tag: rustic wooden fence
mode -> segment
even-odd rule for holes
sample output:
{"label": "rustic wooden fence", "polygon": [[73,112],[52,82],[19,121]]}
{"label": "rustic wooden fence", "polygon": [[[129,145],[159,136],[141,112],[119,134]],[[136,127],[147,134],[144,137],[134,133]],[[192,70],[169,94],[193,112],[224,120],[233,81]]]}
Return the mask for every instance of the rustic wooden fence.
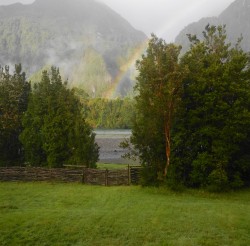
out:
{"label": "rustic wooden fence", "polygon": [[84,178],[83,182],[87,184],[95,184],[108,186],[119,185],[127,185],[131,184],[129,182],[128,170],[124,169],[125,170],[107,170],[109,169],[104,170],[94,169],[85,169],[84,172]]}
{"label": "rustic wooden fence", "polygon": [[75,169],[57,168],[55,169],[51,168],[29,167],[9,167],[5,168],[0,168],[0,180],[3,181],[51,181],[72,182],[81,182],[82,180],[83,175],[83,171],[79,169]]}
{"label": "rustic wooden fence", "polygon": [[135,184],[135,185],[139,184],[140,177],[141,167],[142,166],[128,166],[129,171],[130,183],[131,184]]}
{"label": "rustic wooden fence", "polygon": [[115,170],[106,170],[83,168],[84,167],[78,168],[51,168],[29,167],[0,167],[0,181],[45,181],[72,182],[80,182],[88,184],[108,186],[138,184],[139,180],[139,167],[130,167],[129,165],[127,169]]}

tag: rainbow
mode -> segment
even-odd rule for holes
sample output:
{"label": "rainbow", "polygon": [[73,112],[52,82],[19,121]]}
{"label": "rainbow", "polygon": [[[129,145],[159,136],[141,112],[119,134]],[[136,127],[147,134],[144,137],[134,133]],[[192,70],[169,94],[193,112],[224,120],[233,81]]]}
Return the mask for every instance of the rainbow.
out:
{"label": "rainbow", "polygon": [[112,84],[108,90],[103,96],[104,98],[113,99],[117,97],[117,89],[120,85],[123,79],[129,71],[135,68],[135,66],[136,60],[140,59],[146,48],[148,44],[148,39],[145,40],[145,41],[136,48],[133,54],[127,62],[120,68],[120,72],[119,73],[114,79],[112,82]]}
{"label": "rainbow", "polygon": [[[159,37],[165,36],[168,32],[170,32],[175,29],[176,29],[176,26],[180,25],[182,26],[186,24],[187,18],[189,23],[196,21],[193,17],[193,13],[196,13],[206,5],[209,1],[207,0],[197,0],[191,4],[190,4],[184,8],[179,9],[178,11],[173,18],[170,19],[156,30],[155,31],[154,33]],[[141,44],[136,50],[132,56],[127,62],[121,69],[120,73],[116,76],[112,82],[112,84],[108,90],[104,95],[105,98],[116,98],[117,96],[117,88],[120,86],[123,79],[130,70],[134,69],[136,60],[140,59],[141,55],[144,53],[147,46],[149,40],[147,40]],[[191,16],[191,18],[187,17]]]}
{"label": "rainbow", "polygon": [[[140,59],[142,54],[144,53],[146,48],[148,45],[149,38],[140,45],[137,48],[126,64],[124,64],[120,70],[119,74],[114,78],[110,87],[102,97],[110,99],[118,97],[117,96],[117,89],[118,89],[127,73],[135,68],[135,64],[136,60]],[[180,9],[173,19],[169,20],[155,32],[158,37],[161,37],[165,35],[165,34],[176,26],[176,23],[182,23],[185,19],[188,16],[199,9],[199,8],[207,2],[207,0],[201,0],[195,4],[193,4],[187,8]]]}

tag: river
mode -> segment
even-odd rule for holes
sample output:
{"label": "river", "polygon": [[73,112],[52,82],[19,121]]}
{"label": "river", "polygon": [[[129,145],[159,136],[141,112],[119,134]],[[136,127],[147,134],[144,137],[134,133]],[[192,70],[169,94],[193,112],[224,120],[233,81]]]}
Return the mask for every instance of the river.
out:
{"label": "river", "polygon": [[96,134],[96,142],[99,146],[100,147],[99,156],[99,162],[102,163],[109,163],[126,164],[130,164],[133,163],[129,160],[122,158],[122,155],[126,153],[126,150],[122,149],[119,145],[120,143],[131,136],[131,130],[123,129],[114,129],[102,130],[98,129],[94,131]]}

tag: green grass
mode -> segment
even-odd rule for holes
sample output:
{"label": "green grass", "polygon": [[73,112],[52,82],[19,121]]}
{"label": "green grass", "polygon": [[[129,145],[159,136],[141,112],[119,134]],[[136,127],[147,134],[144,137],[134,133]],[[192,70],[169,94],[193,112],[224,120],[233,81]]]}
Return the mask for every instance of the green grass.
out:
{"label": "green grass", "polygon": [[250,190],[224,194],[212,194],[200,191],[186,191],[182,193],[175,193],[166,189],[131,187],[112,187],[88,186],[79,184],[45,183],[0,183],[0,245],[113,245],[139,245],[209,245],[213,246],[220,245],[250,245]]}
{"label": "green grass", "polygon": [[97,168],[100,169],[107,169],[111,170],[116,169],[127,169],[128,167],[128,165],[126,164],[122,164],[106,163],[97,163]]}

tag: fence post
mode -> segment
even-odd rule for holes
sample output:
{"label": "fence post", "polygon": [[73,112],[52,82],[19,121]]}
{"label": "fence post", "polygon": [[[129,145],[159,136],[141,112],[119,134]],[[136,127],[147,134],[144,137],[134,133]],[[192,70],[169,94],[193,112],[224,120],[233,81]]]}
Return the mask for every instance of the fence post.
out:
{"label": "fence post", "polygon": [[82,175],[82,183],[85,183],[85,176],[84,178],[85,174],[85,168],[83,168]]}
{"label": "fence post", "polygon": [[131,183],[131,176],[130,169],[130,165],[128,163],[128,183],[129,187]]}
{"label": "fence post", "polygon": [[108,186],[108,169],[106,169],[105,174],[105,186]]}

